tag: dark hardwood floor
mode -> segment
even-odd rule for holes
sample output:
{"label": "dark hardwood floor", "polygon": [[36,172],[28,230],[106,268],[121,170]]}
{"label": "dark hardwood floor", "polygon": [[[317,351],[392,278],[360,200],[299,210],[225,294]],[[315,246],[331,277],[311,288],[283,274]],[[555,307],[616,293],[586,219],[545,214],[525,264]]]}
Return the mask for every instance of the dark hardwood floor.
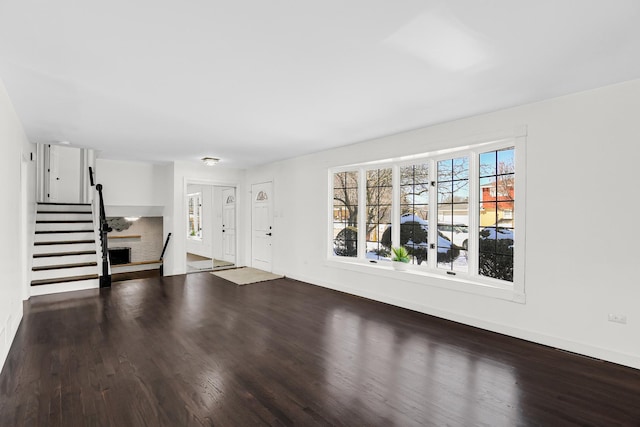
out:
{"label": "dark hardwood floor", "polygon": [[599,361],[287,279],[238,287],[206,272],[187,275],[114,283],[113,288],[31,298],[26,304],[24,317],[0,379],[0,425],[5,426],[201,426],[315,425],[368,426],[487,426],[640,425],[640,371]]}

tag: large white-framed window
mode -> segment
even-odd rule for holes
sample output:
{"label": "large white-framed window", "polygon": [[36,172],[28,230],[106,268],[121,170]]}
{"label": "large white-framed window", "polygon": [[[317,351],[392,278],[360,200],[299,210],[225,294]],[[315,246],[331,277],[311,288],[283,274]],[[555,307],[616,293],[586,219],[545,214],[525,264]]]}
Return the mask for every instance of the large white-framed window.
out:
{"label": "large white-framed window", "polygon": [[[361,265],[357,269],[385,274],[408,280],[446,286],[449,281],[454,288],[492,294],[491,288],[507,292],[498,293],[501,297],[524,302],[524,220],[525,136],[517,136],[419,155],[402,160],[390,160],[345,166],[329,170],[332,220],[330,244],[328,255],[329,261],[348,266]],[[409,251],[411,264],[406,271],[395,271],[390,268],[390,250],[402,245]],[[428,277],[440,279],[434,282]]]}
{"label": "large white-framed window", "polygon": [[200,192],[188,194],[187,200],[188,206],[188,225],[187,236],[189,239],[202,240],[202,193]]}

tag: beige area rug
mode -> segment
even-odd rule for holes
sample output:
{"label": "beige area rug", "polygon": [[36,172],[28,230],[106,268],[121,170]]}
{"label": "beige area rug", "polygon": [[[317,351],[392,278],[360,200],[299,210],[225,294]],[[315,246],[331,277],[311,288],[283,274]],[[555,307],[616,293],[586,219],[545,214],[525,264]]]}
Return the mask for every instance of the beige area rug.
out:
{"label": "beige area rug", "polygon": [[210,273],[239,285],[243,285],[277,279],[284,277],[285,276],[273,274],[262,270],[246,267],[243,268],[233,269]]}
{"label": "beige area rug", "polygon": [[214,259],[213,262],[213,267],[216,268],[232,266],[234,265],[233,263],[224,261],[222,260]]}

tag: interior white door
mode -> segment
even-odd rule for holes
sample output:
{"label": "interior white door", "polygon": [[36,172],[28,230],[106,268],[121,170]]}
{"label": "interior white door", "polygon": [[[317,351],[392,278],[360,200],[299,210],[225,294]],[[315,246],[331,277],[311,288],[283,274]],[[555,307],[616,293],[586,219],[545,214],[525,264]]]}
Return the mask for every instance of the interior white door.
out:
{"label": "interior white door", "polygon": [[252,267],[271,272],[272,270],[272,247],[273,219],[272,215],[273,197],[272,182],[252,184]]}
{"label": "interior white door", "polygon": [[54,145],[50,145],[49,150],[49,186],[48,199],[50,202],[67,203],[79,203],[81,195],[81,153],[80,149],[72,147],[66,147]]}
{"label": "interior white door", "polygon": [[222,213],[222,223],[223,255],[223,260],[229,262],[235,263],[235,254],[236,228],[235,224],[236,208],[235,209],[236,203],[235,189],[231,188],[222,190],[222,204],[223,208]]}

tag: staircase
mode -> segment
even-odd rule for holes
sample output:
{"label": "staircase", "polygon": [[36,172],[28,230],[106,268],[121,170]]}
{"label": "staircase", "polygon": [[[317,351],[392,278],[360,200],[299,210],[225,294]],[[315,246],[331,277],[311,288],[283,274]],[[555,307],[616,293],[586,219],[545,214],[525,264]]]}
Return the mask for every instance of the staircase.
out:
{"label": "staircase", "polygon": [[37,203],[36,225],[32,269],[31,295],[38,295],[99,287],[99,270],[92,210],[89,204],[47,203]]}

